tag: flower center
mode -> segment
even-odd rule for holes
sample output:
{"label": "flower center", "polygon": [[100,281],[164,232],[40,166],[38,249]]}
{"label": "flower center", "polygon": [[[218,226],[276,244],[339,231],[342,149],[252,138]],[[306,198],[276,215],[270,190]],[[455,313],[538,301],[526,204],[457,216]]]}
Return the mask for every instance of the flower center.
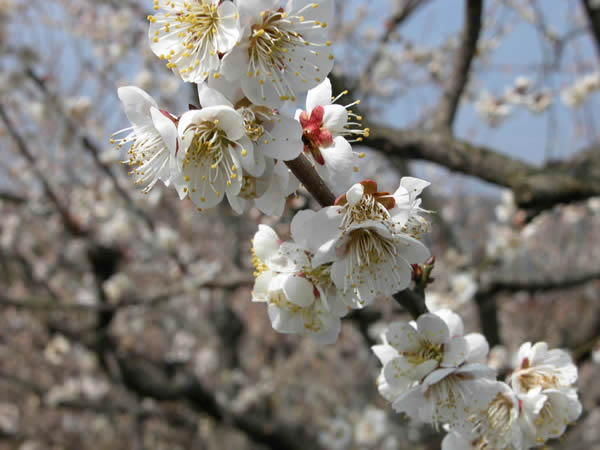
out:
{"label": "flower center", "polygon": [[[205,121],[198,125],[194,126],[191,130],[193,130],[192,142],[187,150],[183,164],[184,169],[189,164],[194,164],[195,166],[202,165],[208,162],[213,166],[218,166],[223,160],[224,154],[224,150],[232,144],[226,137],[225,132],[217,127],[218,121],[213,122]],[[211,168],[216,169],[216,167]]]}
{"label": "flower center", "polygon": [[443,344],[437,344],[424,340],[419,344],[421,344],[419,350],[415,353],[408,353],[405,355],[410,363],[414,365],[419,365],[426,361],[430,360],[434,360],[441,364],[443,357]]}
{"label": "flower center", "polygon": [[[341,227],[346,228],[355,223],[361,223],[372,220],[373,221],[384,222],[391,218],[385,202],[373,195],[367,194],[365,193],[357,204],[353,205],[346,203],[341,211],[344,215],[341,226]],[[393,201],[393,197],[384,197],[392,201]]]}
{"label": "flower center", "polygon": [[205,201],[204,195],[207,188],[212,189],[216,194],[221,195],[216,181],[223,180],[227,186],[231,186],[232,180],[238,177],[237,168],[229,147],[238,144],[228,139],[225,132],[218,127],[219,121],[215,120],[192,125],[185,130],[183,139],[191,139],[191,143],[187,149],[183,159],[182,170],[184,174],[184,181],[190,185],[192,192],[196,192],[197,186],[201,187],[201,194],[200,201]]}
{"label": "flower center", "polygon": [[[312,20],[306,20],[300,15],[305,9],[319,7],[316,3],[310,3],[290,16],[281,8],[275,11],[261,11],[262,22],[252,25],[249,40],[248,53],[249,59],[247,74],[249,78],[256,77],[261,85],[268,81],[273,85],[281,101],[291,100],[295,102],[295,91],[287,76],[293,76],[303,83],[307,83],[314,71],[319,72],[319,68],[306,58],[317,57],[320,53],[312,48],[321,47],[326,44],[319,44],[305,40],[300,30],[309,31],[327,27],[327,24]],[[321,77],[315,77],[313,81],[320,82]],[[332,54],[329,59],[334,59]]]}
{"label": "flower center", "polygon": [[248,51],[251,62],[257,67],[262,65],[269,69],[276,68],[280,70],[284,69],[286,65],[285,60],[285,55],[298,39],[298,34],[287,29],[292,22],[284,20],[285,15],[282,11],[272,12],[263,11],[263,22],[252,26],[249,47]]}
{"label": "flower center", "polygon": [[111,138],[111,143],[116,143],[117,151],[125,144],[130,143],[130,147],[128,151],[128,161],[122,161],[133,168],[127,174],[137,176],[135,183],[140,184],[148,183],[142,192],[146,193],[151,189],[158,179],[158,174],[168,160],[168,152],[161,136],[156,129],[151,126],[146,126],[140,129],[132,131],[128,136],[117,141]]}
{"label": "flower center", "polygon": [[328,129],[323,128],[324,106],[316,106],[313,109],[309,118],[307,111],[303,111],[300,115],[299,119],[303,130],[302,140],[304,144],[304,151],[311,154],[316,162],[321,165],[325,165],[325,161],[321,153],[321,148],[331,146],[333,143],[333,138],[331,133]]}
{"label": "flower center", "polygon": [[326,290],[334,284],[331,278],[331,269],[332,263],[328,263],[317,267],[318,268],[314,268],[310,265],[303,268],[303,275],[315,286],[319,286],[323,289]]}
{"label": "flower center", "polygon": [[183,45],[188,48],[196,47],[203,44],[204,41],[212,41],[217,32],[217,27],[219,20],[217,5],[204,3],[198,4],[196,0],[191,3],[184,3],[184,6],[188,13],[178,12],[174,20],[180,24],[182,30],[177,36],[183,38]]}
{"label": "flower center", "polygon": [[558,377],[551,371],[544,371],[539,368],[520,370],[517,375],[519,380],[525,391],[527,391],[537,386],[541,386],[544,389],[551,389],[557,387],[559,383]]}
{"label": "flower center", "polygon": [[350,253],[352,260],[354,266],[360,269],[368,266],[372,264],[377,264],[388,259],[389,256],[395,256],[396,252],[394,244],[391,240],[384,237],[376,232],[366,228],[361,228],[350,231],[349,238],[345,246],[345,253]]}

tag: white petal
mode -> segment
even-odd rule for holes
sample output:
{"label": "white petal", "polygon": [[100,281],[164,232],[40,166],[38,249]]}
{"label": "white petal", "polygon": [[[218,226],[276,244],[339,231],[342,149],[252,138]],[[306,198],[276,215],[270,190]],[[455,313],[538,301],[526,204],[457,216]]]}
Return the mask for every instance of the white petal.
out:
{"label": "white petal", "polygon": [[219,106],[226,106],[233,107],[232,103],[219,91],[215,89],[210,87],[207,83],[198,83],[198,94],[200,103],[202,107]]}
{"label": "white petal", "polygon": [[468,351],[467,362],[473,363],[480,362],[484,363],[486,359],[489,352],[489,345],[486,339],[482,334],[476,333],[472,333],[465,335],[466,343],[467,341]]}
{"label": "white petal", "polygon": [[399,249],[399,254],[410,264],[424,264],[431,255],[429,249],[420,241],[406,235],[401,235],[397,237]]}
{"label": "white petal", "polygon": [[255,234],[253,240],[253,247],[258,259],[264,263],[274,257],[279,251],[280,244],[279,243],[279,237],[275,231],[270,227],[266,225],[260,224],[259,229]]}
{"label": "white petal", "polygon": [[407,352],[415,352],[420,348],[419,335],[416,329],[407,322],[395,322],[390,324],[385,334],[387,342],[400,353]]}
{"label": "white petal", "polygon": [[335,104],[329,105],[324,107],[323,127],[329,130],[333,134],[337,134],[341,133],[345,131],[345,127],[348,121],[348,114],[347,109],[340,105]]}
{"label": "white petal", "polygon": [[269,285],[272,280],[274,273],[270,271],[265,271],[261,273],[256,278],[252,294],[253,301],[258,302],[264,302],[268,300],[269,289]]}
{"label": "white petal", "polygon": [[268,304],[268,314],[272,324],[273,329],[281,333],[300,334],[304,329],[304,325],[301,314],[294,312],[292,312],[284,308],[281,308],[273,304]]}
{"label": "white petal", "polygon": [[320,106],[331,105],[332,95],[332,89],[330,80],[327,77],[325,80],[313,88],[308,91],[306,99],[306,111],[310,117],[310,115],[315,106]]}
{"label": "white petal", "polygon": [[151,124],[150,111],[151,107],[158,108],[156,101],[148,94],[140,88],[133,86],[125,86],[118,89],[118,95],[123,105],[124,110],[127,117],[134,127],[141,127]]}
{"label": "white petal", "polygon": [[468,354],[468,348],[467,341],[461,336],[459,337],[454,337],[452,338],[444,344],[444,348],[443,359],[441,363],[441,367],[456,367],[465,361]]}
{"label": "white petal", "polygon": [[246,77],[247,68],[249,59],[247,47],[240,45],[235,47],[223,57],[221,64],[221,71],[227,80],[232,81],[240,80],[240,77]]}
{"label": "white petal", "polygon": [[398,357],[399,355],[396,349],[392,346],[383,344],[384,345],[375,345],[371,347],[371,349],[379,360],[383,367],[384,366],[393,359]]}
{"label": "white petal", "polygon": [[422,393],[418,387],[414,387],[404,393],[392,402],[392,407],[396,413],[404,413],[410,417],[415,417],[419,409],[425,405],[425,399]]}
{"label": "white petal", "polygon": [[421,338],[433,343],[443,343],[447,341],[450,336],[449,333],[448,327],[442,319],[436,315],[431,313],[427,313],[420,316],[417,320],[417,329]]}
{"label": "white petal", "polygon": [[324,243],[337,238],[340,234],[339,226],[343,217],[338,213],[339,207],[322,208],[319,212],[308,210],[299,211],[294,217],[291,224],[291,232],[293,240],[304,247],[314,252],[318,250]]}
{"label": "white petal", "polygon": [[442,309],[435,311],[435,315],[441,318],[445,323],[448,328],[449,333],[450,337],[461,336],[464,334],[464,328],[462,320],[459,315],[447,309]]}
{"label": "white petal", "polygon": [[241,31],[238,16],[238,10],[235,4],[231,2],[222,2],[218,8],[218,14],[221,20],[219,24],[216,28],[215,42],[219,52],[224,53],[232,49],[240,37],[240,33]]}
{"label": "white petal", "polygon": [[314,163],[315,168],[319,174],[335,193],[343,192],[347,189],[348,183],[353,174],[354,155],[351,146],[343,136],[335,136],[333,145],[329,147],[321,148],[321,153],[325,162],[325,165]]}
{"label": "white petal", "polygon": [[359,183],[355,184],[347,191],[346,196],[348,202],[351,206],[355,206],[359,203],[362,198],[364,194],[364,186]]}
{"label": "white petal", "polygon": [[274,124],[267,128],[272,137],[267,145],[261,142],[260,148],[264,155],[280,160],[287,161],[294,159],[300,155],[303,151],[302,132],[301,125],[295,120],[282,114],[274,117]]}
{"label": "white petal", "polygon": [[287,277],[283,283],[283,290],[289,301],[301,307],[307,307],[312,305],[315,300],[312,283],[305,278],[294,275],[281,275]]}

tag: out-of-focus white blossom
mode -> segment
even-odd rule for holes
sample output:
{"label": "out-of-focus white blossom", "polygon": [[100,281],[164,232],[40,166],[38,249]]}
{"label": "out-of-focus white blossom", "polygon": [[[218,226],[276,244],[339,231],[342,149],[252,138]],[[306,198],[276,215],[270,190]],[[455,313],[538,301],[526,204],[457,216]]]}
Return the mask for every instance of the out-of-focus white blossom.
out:
{"label": "out-of-focus white blossom", "polygon": [[511,111],[511,106],[505,102],[504,98],[492,96],[489,92],[484,91],[475,104],[476,111],[483,120],[491,127],[497,127],[507,118]]}
{"label": "out-of-focus white blossom", "polygon": [[525,101],[529,92],[532,83],[530,79],[524,76],[520,76],[516,78],[513,86],[507,87],[505,90],[505,98],[508,103],[515,104],[523,104]]}
{"label": "out-of-focus white blossom", "polygon": [[333,450],[343,450],[349,447],[352,442],[352,428],[349,422],[341,418],[336,418],[329,421],[326,428],[319,433],[318,438],[319,443],[325,448]]}
{"label": "out-of-focus white blossom", "polygon": [[110,303],[116,304],[123,300],[127,296],[133,294],[135,287],[129,276],[121,272],[120,272],[113,275],[102,284],[103,289]]}
{"label": "out-of-focus white blossom", "polygon": [[388,432],[388,425],[386,412],[380,409],[372,407],[368,407],[364,412],[359,420],[356,424],[354,430],[354,438],[357,444],[361,445],[372,446],[376,445],[379,440]]}

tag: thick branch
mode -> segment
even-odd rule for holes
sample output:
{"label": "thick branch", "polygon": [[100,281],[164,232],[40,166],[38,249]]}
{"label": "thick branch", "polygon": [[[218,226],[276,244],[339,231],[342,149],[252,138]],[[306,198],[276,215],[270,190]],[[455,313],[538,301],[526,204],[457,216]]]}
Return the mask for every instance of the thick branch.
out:
{"label": "thick branch", "polygon": [[600,57],[600,7],[598,6],[592,7],[593,1],[591,0],[582,0],[583,6],[589,19],[591,31],[594,38],[595,44],[599,59]]}
{"label": "thick branch", "polygon": [[370,137],[365,141],[365,145],[383,152],[407,158],[429,161],[439,164],[451,170],[477,177],[485,181],[513,190],[517,205],[534,213],[552,207],[557,204],[581,200],[600,194],[600,151],[595,147],[580,153],[570,160],[558,163],[551,162],[541,168],[502,154],[498,151],[488,147],[475,145],[444,132],[428,132],[413,129],[402,131],[387,126],[370,126]]}
{"label": "thick branch", "polygon": [[456,55],[450,75],[448,75],[441,101],[436,114],[435,121],[436,125],[450,129],[453,123],[458,107],[461,96],[468,81],[472,62],[477,50],[477,43],[479,39],[481,28],[483,4],[483,0],[465,0],[465,17],[463,31],[460,46]]}

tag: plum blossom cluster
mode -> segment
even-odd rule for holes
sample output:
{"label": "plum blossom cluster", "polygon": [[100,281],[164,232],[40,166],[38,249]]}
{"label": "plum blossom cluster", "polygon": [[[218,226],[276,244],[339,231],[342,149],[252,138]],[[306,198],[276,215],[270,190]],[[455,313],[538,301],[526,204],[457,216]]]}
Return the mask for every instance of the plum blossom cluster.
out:
{"label": "plum blossom cluster", "polygon": [[371,303],[379,295],[390,295],[408,287],[411,281],[411,265],[424,263],[430,257],[429,250],[415,238],[428,225],[421,215],[419,194],[429,183],[415,178],[404,177],[395,193],[379,192],[375,182],[368,180],[356,184],[336,200],[336,204],[316,212],[310,210],[298,211],[291,223],[291,241],[284,243],[270,227],[261,225],[253,240],[253,251],[256,280],[252,300],[266,303],[273,328],[281,333],[308,334],[323,343],[335,342],[340,330],[340,318],[352,309],[360,309]]}
{"label": "plum blossom cluster", "polygon": [[[273,329],[281,333],[312,336],[319,344],[335,343],[341,330],[341,319],[350,311],[371,305],[377,297],[393,295],[412,286],[420,268],[432,256],[420,237],[431,229],[419,195],[431,183],[417,178],[404,177],[394,192],[380,191],[376,182],[368,179],[347,187],[364,153],[354,151],[351,144],[369,136],[369,129],[362,126],[362,117],[351,110],[358,102],[337,103],[347,92],[335,96],[328,76],[335,60],[327,36],[327,24],[333,17],[333,0],[315,2],[304,0],[154,0],[155,15],[148,16],[150,48],[179,79],[197,86],[199,104],[178,115],[161,108],[149,94],[135,86],[122,87],[117,91],[131,126],[116,133],[112,140],[119,150],[125,146],[131,175],[146,193],[159,181],[175,188],[181,199],[189,198],[199,211],[216,206],[225,198],[238,214],[254,206],[266,214],[278,216],[284,212],[286,198],[298,189],[299,181],[285,163],[304,155],[324,182],[339,195],[333,204],[316,211],[298,211],[291,223],[291,240],[283,241],[272,228],[261,224],[252,242],[255,283],[251,294],[254,302],[265,303]],[[545,343],[522,345],[518,364],[506,383],[497,381],[495,373],[486,363],[489,347],[484,337],[478,333],[465,334],[461,318],[446,309],[421,315],[413,322],[394,322],[383,332],[383,344],[372,347],[383,366],[377,387],[395,411],[450,430],[443,447],[449,449],[470,448],[527,449],[561,435],[582,411],[574,386],[578,372],[567,353],[548,349]],[[497,125],[510,113],[510,104],[524,104],[532,110],[543,110],[550,104],[544,99],[531,96],[529,80],[519,78],[501,99],[485,93],[476,107],[491,125]],[[307,98],[304,106],[288,117],[285,112],[303,94]],[[113,280],[114,290],[123,290],[123,280]]]}
{"label": "plum blossom cluster", "polygon": [[[175,187],[181,199],[189,198],[200,211],[218,205],[225,197],[238,214],[253,206],[270,215],[282,215],[286,198],[298,188],[299,182],[284,164],[304,153],[333,191],[342,192],[364,154],[352,150],[350,143],[360,141],[370,132],[361,125],[362,118],[350,110],[358,101],[344,105],[335,103],[346,91],[334,98],[328,75],[332,68],[334,57],[327,36],[327,24],[333,16],[333,1],[311,2],[304,0],[291,0],[285,3],[277,0],[239,1],[198,0],[187,2],[177,0],[154,0],[155,15],[148,16],[150,48],[183,81],[197,84],[200,105],[178,115],[160,108],[148,94],[138,87],[130,86],[119,88],[119,95],[131,127],[114,134],[128,133],[112,140],[120,150],[124,145],[128,150],[128,160],[122,161],[132,167],[130,173],[146,193],[160,180],[166,185]],[[305,109],[298,109],[294,118],[281,112],[282,105],[294,103],[297,95],[307,93]]]}
{"label": "plum blossom cluster", "polygon": [[415,322],[393,322],[380,337],[384,343],[371,347],[383,366],[378,381],[379,392],[389,401],[395,411],[437,426],[443,425],[449,432],[442,445],[443,450],[494,449],[527,449],[544,445],[549,439],[561,436],[568,425],[576,420],[582,412],[574,384],[577,379],[577,369],[567,352],[557,349],[549,350],[545,342],[523,344],[518,353],[518,361],[512,373],[505,382],[497,381],[494,371],[485,364],[489,347],[484,337],[477,333],[464,334],[463,323],[459,316],[448,310],[440,310],[433,313],[422,314]]}

